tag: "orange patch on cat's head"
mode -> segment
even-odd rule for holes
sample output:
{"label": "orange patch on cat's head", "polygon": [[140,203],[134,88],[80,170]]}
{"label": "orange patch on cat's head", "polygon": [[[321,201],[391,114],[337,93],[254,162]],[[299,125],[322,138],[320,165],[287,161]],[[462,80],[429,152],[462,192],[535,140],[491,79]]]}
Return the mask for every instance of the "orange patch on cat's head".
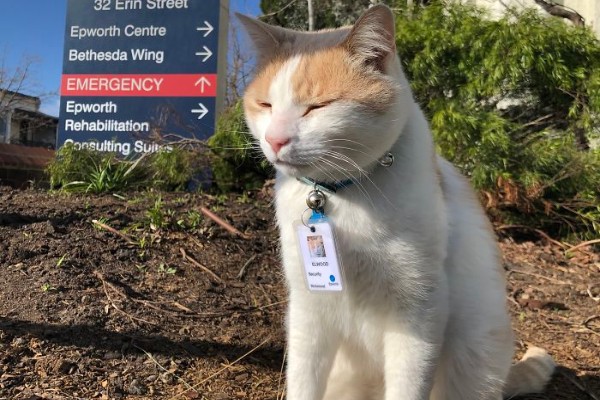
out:
{"label": "orange patch on cat's head", "polygon": [[[302,54],[291,83],[294,101],[298,105],[307,106],[342,101],[358,103],[367,111],[378,113],[386,111],[394,102],[397,88],[395,84],[387,77],[362,67],[359,63],[354,62],[350,53],[342,45],[328,48]],[[265,63],[246,90],[245,97],[245,103],[246,111],[252,113],[261,111],[257,101],[267,101],[269,97],[269,89],[273,79],[288,60],[282,56]]]}
{"label": "orange patch on cat's head", "polygon": [[280,57],[272,60],[263,66],[246,89],[244,96],[244,106],[246,113],[254,114],[261,111],[261,106],[257,103],[260,101],[268,101],[269,97],[269,89],[272,83],[272,79],[282,67],[286,60]]}
{"label": "orange patch on cat's head", "polygon": [[326,103],[336,101],[349,101],[361,104],[365,109],[375,112],[383,112],[394,102],[396,87],[393,82],[382,74],[378,74],[362,66],[354,61],[351,54],[342,46],[337,46],[327,49],[323,49],[316,52],[303,55],[293,77],[292,86],[297,104],[306,105]]}

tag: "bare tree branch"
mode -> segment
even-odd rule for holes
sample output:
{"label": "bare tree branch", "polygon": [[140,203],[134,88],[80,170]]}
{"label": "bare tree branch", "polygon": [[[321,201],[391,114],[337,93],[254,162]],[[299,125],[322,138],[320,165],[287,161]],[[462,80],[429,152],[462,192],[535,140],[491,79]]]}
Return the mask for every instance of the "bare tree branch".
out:
{"label": "bare tree branch", "polygon": [[297,0],[291,0],[291,1],[280,9],[270,13],[266,14],[264,14],[258,17],[260,19],[264,19],[276,15],[293,5]]}
{"label": "bare tree branch", "polygon": [[569,8],[562,5],[557,4],[552,1],[540,0],[534,0],[536,4],[537,4],[541,7],[547,12],[552,15],[570,20],[575,26],[585,26],[585,20],[579,13],[574,10]]}

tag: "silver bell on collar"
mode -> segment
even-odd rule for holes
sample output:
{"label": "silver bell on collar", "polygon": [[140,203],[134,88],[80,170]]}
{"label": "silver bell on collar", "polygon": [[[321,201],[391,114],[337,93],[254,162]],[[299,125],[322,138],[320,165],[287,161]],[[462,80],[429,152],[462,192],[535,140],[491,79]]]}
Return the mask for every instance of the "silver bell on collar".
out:
{"label": "silver bell on collar", "polygon": [[390,152],[389,152],[383,156],[383,157],[379,159],[379,163],[384,167],[389,167],[393,164],[394,160],[394,155]]}
{"label": "silver bell on collar", "polygon": [[310,191],[306,199],[306,203],[309,208],[313,210],[322,210],[324,207],[326,202],[326,198],[325,194],[321,191],[317,189]]}

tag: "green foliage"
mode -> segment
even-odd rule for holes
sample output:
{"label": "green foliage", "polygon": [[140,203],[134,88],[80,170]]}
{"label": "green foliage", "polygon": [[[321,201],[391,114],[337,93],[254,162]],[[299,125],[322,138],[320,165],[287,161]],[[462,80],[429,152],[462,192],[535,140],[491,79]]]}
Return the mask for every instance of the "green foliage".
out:
{"label": "green foliage", "polygon": [[173,275],[177,273],[177,268],[168,266],[168,265],[164,263],[160,263],[157,270],[160,274],[164,274]]}
{"label": "green foliage", "polygon": [[175,230],[186,231],[186,230],[193,231],[201,228],[204,219],[202,214],[195,210],[189,210],[183,214],[176,211],[176,209],[170,208],[173,204],[166,204],[160,195],[154,198],[154,204],[146,211],[143,225],[149,228],[153,231]]}
{"label": "green foliage", "polygon": [[198,229],[201,225],[203,218],[202,214],[200,212],[193,210],[191,210],[186,213],[184,221],[185,225],[185,226],[193,230]]}
{"label": "green foliage", "polygon": [[127,162],[118,160],[114,154],[109,154],[101,158],[99,164],[94,164],[88,175],[83,178],[86,180],[80,183],[72,182],[68,184],[74,187],[78,186],[85,188],[85,192],[94,193],[104,193],[121,191],[128,188],[135,189],[142,184],[145,177],[142,171],[137,168],[140,159],[135,162]]}
{"label": "green foliage", "polygon": [[87,149],[76,150],[73,145],[66,145],[57,151],[55,159],[49,165],[47,170],[50,180],[50,184],[51,188],[63,187],[74,182],[83,182],[85,175],[90,174],[93,170],[91,166],[100,164],[102,157],[100,153]]}
{"label": "green foliage", "polygon": [[55,287],[48,283],[44,283],[41,287],[41,290],[44,292],[56,291],[57,289]]}
{"label": "green foliage", "polygon": [[146,217],[149,227],[154,230],[159,230],[168,226],[171,222],[173,216],[173,212],[169,209],[165,209],[161,196],[157,196],[153,205],[146,213]]}
{"label": "green foliage", "polygon": [[153,184],[164,190],[181,190],[185,188],[186,183],[190,180],[195,168],[194,163],[195,152],[178,147],[175,147],[169,151],[162,149],[157,152],[152,154],[149,162],[151,165]]}
{"label": "green foliage", "polygon": [[147,153],[135,159],[127,159],[119,158],[115,153],[102,153],[87,149],[77,149],[71,145],[65,145],[58,150],[55,158],[50,164],[47,169],[50,181],[51,188],[70,192],[105,193],[145,189],[149,188],[167,190],[181,190],[198,170],[199,166],[194,164],[196,152],[174,146],[171,151],[163,150],[153,153]]}
{"label": "green foliage", "polygon": [[576,233],[584,237],[600,235],[600,150],[587,150],[589,141],[598,133],[594,131],[600,115],[600,44],[589,30],[570,26],[556,18],[545,18],[532,11],[517,16],[514,12],[497,21],[485,18],[481,10],[458,4],[435,3],[431,6],[406,12],[397,19],[397,46],[415,95],[431,122],[439,151],[470,176],[474,185],[486,195],[489,204],[505,220],[531,223],[561,235]]}
{"label": "green foliage", "polygon": [[209,140],[208,144],[213,154],[211,164],[215,185],[223,192],[234,190],[254,189],[262,186],[264,180],[272,174],[271,167],[263,157],[261,152],[255,146],[245,121],[241,100],[240,100],[222,114],[217,124],[216,132]]}

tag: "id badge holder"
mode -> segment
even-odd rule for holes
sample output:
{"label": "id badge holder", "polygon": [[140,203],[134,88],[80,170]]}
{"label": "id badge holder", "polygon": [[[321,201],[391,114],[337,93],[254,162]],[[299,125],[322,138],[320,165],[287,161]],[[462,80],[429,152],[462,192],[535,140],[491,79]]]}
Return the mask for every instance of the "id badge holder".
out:
{"label": "id badge holder", "polygon": [[344,287],[341,260],[337,250],[334,231],[332,225],[327,217],[321,212],[313,210],[310,218],[307,223],[300,221],[295,222],[295,229],[299,250],[303,265],[303,271],[308,290],[312,292],[329,293],[341,292]]}

